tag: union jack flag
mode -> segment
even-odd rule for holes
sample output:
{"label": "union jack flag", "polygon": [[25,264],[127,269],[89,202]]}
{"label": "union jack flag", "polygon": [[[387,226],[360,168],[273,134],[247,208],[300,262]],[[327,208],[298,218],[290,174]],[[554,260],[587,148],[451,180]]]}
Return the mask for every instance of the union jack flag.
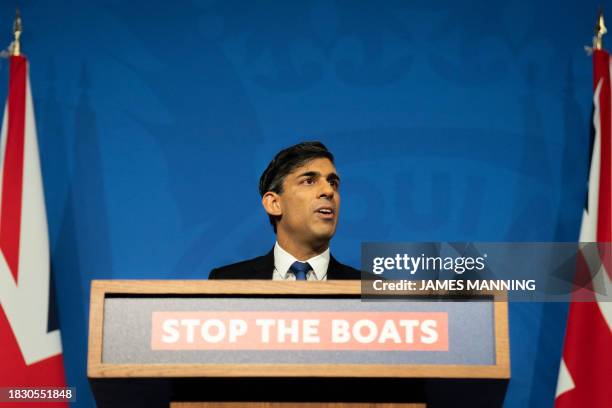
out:
{"label": "union jack flag", "polygon": [[[589,282],[589,287],[583,287],[574,292],[574,299],[581,299],[571,303],[557,388],[555,404],[555,408],[584,407],[595,408],[611,407],[612,401],[612,304],[597,294],[608,294],[612,289],[612,254],[610,250],[612,246],[612,123],[611,73],[612,67],[609,54],[601,50],[593,50],[594,78],[593,120],[588,194],[583,214],[580,236],[580,242],[600,242],[598,262],[590,263],[584,253],[579,254],[577,280]],[[597,279],[589,279],[593,275]]]}
{"label": "union jack flag", "polygon": [[[56,323],[50,272],[50,258],[46,214],[32,98],[29,79],[27,59],[23,56],[11,56],[8,97],[4,113],[0,148],[0,386],[22,387],[65,386],[65,380],[60,333]],[[67,406],[66,402],[45,406]]]}

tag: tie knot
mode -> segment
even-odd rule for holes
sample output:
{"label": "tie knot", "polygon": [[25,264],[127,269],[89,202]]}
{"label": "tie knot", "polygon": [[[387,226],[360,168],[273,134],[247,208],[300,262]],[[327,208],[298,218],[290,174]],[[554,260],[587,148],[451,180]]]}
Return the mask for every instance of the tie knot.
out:
{"label": "tie knot", "polygon": [[306,280],[306,276],[307,272],[311,270],[309,263],[305,262],[296,261],[291,265],[290,269],[294,274],[296,278],[296,280]]}

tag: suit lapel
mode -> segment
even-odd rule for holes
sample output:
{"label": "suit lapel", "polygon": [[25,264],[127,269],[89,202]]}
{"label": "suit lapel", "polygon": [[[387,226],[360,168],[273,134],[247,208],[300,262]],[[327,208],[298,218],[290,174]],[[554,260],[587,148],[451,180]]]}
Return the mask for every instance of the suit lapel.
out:
{"label": "suit lapel", "polygon": [[327,279],[337,280],[338,279],[342,279],[342,273],[341,268],[339,263],[334,257],[330,255],[330,260],[328,266],[327,275]]}

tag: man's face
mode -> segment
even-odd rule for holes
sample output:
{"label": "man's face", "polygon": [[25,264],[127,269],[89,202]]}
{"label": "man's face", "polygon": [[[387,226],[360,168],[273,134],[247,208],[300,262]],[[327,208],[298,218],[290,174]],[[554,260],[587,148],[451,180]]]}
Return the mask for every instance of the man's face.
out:
{"label": "man's face", "polygon": [[335,232],[338,220],[340,203],[339,186],[339,178],[331,161],[325,158],[314,159],[295,169],[284,178],[283,185],[283,191],[279,196],[279,201],[281,213],[281,217],[277,224],[277,233],[284,233],[298,241],[312,243],[326,243],[332,238]]}

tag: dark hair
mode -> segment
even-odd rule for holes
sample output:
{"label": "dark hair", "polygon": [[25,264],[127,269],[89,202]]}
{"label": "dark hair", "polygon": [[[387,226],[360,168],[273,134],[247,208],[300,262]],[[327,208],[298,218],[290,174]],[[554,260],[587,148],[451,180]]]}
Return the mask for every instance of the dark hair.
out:
{"label": "dark hair", "polygon": [[[281,195],[283,191],[283,184],[285,177],[295,169],[314,159],[323,158],[329,159],[333,164],[334,160],[333,154],[319,141],[312,141],[310,142],[303,142],[284,149],[277,153],[260,177],[259,186],[259,192],[262,197],[269,191],[271,191]],[[276,233],[276,227],[277,217],[269,215],[270,222]]]}

